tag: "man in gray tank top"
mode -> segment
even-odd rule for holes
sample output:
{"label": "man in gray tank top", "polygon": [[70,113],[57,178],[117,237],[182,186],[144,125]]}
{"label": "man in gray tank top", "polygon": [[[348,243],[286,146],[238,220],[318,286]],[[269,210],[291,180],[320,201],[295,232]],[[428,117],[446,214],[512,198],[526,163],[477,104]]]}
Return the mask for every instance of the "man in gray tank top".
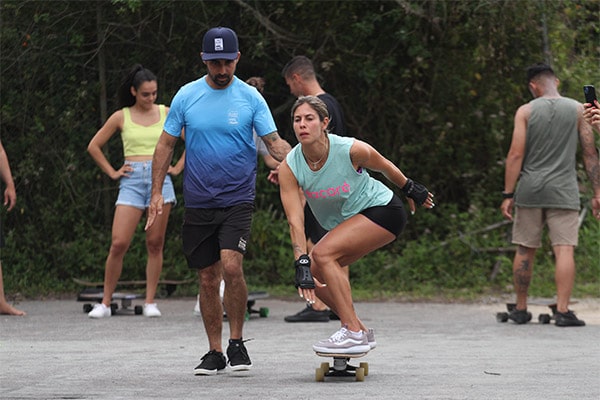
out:
{"label": "man in gray tank top", "polygon": [[[513,243],[518,246],[513,263],[513,276],[516,295],[516,309],[509,314],[509,318],[519,325],[531,321],[531,313],[527,312],[527,298],[536,250],[541,246],[543,226],[548,225],[548,233],[555,257],[555,278],[557,290],[557,310],[555,321],[556,326],[581,326],[586,325],[568,307],[575,277],[574,250],[578,243],[579,213],[580,204],[576,170],[577,141],[581,142],[584,165],[594,191],[594,198],[600,197],[600,177],[598,156],[591,127],[583,118],[583,106],[575,100],[560,96],[558,89],[559,81],[549,65],[537,64],[528,68],[527,75],[529,89],[535,99],[521,106],[515,114],[512,142],[506,159],[505,182],[501,212],[507,219],[513,220],[513,207],[515,212],[513,224]],[[592,202],[594,217],[600,219],[600,211],[598,202]]]}

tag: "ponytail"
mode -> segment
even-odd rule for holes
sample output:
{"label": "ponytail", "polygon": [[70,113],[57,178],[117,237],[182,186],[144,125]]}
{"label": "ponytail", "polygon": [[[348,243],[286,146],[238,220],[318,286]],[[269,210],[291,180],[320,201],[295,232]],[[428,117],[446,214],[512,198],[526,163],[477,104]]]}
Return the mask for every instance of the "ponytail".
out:
{"label": "ponytail", "polygon": [[125,107],[130,107],[134,105],[136,100],[134,96],[131,93],[131,87],[133,87],[137,90],[143,82],[153,81],[157,80],[156,76],[150,70],[146,69],[140,64],[135,64],[120,85],[117,94],[117,105],[119,109]]}

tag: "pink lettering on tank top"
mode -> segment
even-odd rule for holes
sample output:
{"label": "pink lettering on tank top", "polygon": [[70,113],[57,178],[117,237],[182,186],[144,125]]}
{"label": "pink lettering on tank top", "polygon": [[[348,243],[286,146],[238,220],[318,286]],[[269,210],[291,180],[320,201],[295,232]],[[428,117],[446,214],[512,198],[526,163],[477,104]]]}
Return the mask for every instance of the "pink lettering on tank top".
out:
{"label": "pink lettering on tank top", "polygon": [[326,189],[322,189],[317,191],[312,191],[306,190],[304,195],[308,198],[312,198],[316,199],[321,198],[335,197],[340,196],[340,191],[344,193],[350,193],[350,186],[347,182],[343,182],[345,183],[341,185],[336,187],[331,187]]}

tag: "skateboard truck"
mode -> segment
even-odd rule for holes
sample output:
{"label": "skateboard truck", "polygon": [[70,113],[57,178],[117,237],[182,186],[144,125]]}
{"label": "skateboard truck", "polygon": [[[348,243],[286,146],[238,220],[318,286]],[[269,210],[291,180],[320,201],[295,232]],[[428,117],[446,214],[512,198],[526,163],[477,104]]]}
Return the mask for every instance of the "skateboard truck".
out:
{"label": "skateboard truck", "polygon": [[324,357],[334,357],[333,366],[326,362],[321,363],[320,367],[315,370],[315,380],[318,382],[323,382],[326,377],[354,377],[356,381],[364,381],[365,376],[367,376],[369,372],[369,367],[367,362],[361,362],[358,366],[350,365],[349,362],[351,358],[357,358],[365,355],[368,353],[350,354],[330,354],[317,352],[317,355]]}

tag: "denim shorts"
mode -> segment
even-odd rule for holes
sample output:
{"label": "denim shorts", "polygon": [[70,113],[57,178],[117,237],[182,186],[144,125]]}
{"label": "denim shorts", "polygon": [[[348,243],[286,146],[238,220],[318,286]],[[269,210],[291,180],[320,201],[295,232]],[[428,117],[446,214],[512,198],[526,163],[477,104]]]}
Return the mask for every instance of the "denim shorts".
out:
{"label": "denim shorts", "polygon": [[[151,197],[152,161],[132,162],[125,161],[134,169],[130,172],[128,177],[123,177],[120,179],[119,192],[115,205],[123,205],[132,206],[141,209],[145,209],[149,207]],[[162,194],[164,199],[164,203],[171,203],[176,204],[176,199],[171,177],[167,175],[163,184]]]}

